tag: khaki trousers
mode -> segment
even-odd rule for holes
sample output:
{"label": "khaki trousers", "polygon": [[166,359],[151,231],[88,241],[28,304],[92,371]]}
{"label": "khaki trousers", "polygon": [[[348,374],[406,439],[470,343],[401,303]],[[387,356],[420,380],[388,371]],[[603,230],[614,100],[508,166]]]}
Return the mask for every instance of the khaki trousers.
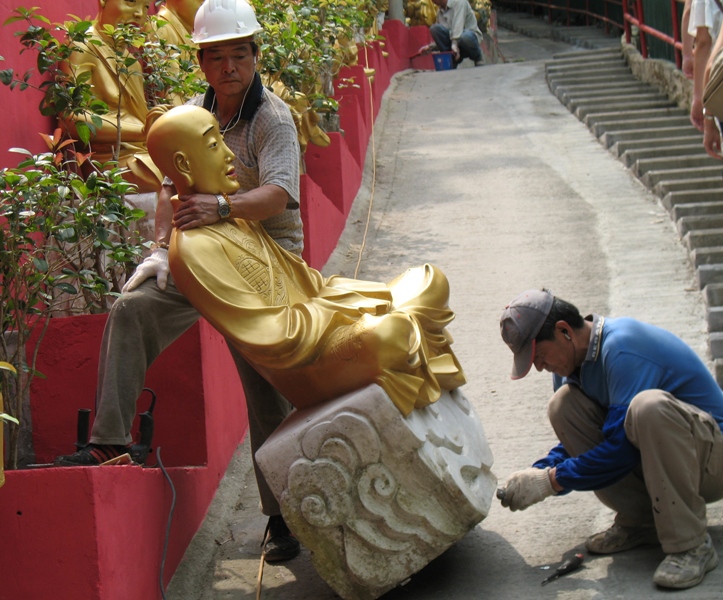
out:
{"label": "khaki trousers", "polygon": [[[686,551],[704,542],[706,531],[706,504],[723,498],[723,434],[711,415],[660,390],[647,390],[635,396],[630,404],[625,421],[625,431],[628,438],[641,454],[641,465],[616,484],[594,492],[600,501],[617,512],[615,522],[621,526],[655,526],[664,552],[668,554]],[[567,452],[575,457],[603,442],[602,428],[607,411],[584,394],[577,386],[567,385],[560,388],[551,399],[548,412],[552,426]]]}
{"label": "khaki trousers", "polygon": [[[146,371],[158,355],[197,321],[200,315],[175,286],[170,276],[165,292],[157,287],[155,278],[148,279],[135,290],[122,295],[112,307],[104,332],[100,353],[96,406],[96,414],[89,442],[97,444],[125,445],[131,442],[130,430],[136,414],[136,403],[144,384]],[[249,423],[249,431],[253,460],[263,513],[270,516],[280,514],[280,507],[256,464],[255,453],[291,410],[291,404],[247,363],[242,356],[229,345],[245,392]]]}

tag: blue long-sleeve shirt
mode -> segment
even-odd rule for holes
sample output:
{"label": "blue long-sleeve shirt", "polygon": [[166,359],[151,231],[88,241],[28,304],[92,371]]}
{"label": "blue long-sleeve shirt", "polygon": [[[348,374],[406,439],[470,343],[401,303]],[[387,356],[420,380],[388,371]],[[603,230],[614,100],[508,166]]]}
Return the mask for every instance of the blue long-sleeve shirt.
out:
{"label": "blue long-sleeve shirt", "polygon": [[587,355],[577,374],[566,378],[553,376],[554,389],[566,384],[578,385],[584,394],[608,410],[602,431],[604,439],[602,443],[577,457],[570,457],[561,444],[552,449],[546,457],[533,464],[537,467],[556,467],[556,481],[566,490],[597,490],[611,485],[624,477],[640,464],[640,454],[625,435],[624,422],[630,402],[640,392],[651,389],[660,389],[711,414],[723,431],[723,392],[705,365],[693,350],[674,334],[660,328],[629,318],[605,319],[598,315],[592,315],[593,326]]}

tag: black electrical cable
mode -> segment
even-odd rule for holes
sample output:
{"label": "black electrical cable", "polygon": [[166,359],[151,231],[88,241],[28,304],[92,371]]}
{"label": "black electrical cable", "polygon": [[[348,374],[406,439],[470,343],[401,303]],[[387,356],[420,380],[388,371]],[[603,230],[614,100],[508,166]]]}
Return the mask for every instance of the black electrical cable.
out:
{"label": "black electrical cable", "polygon": [[166,557],[168,548],[172,519],[176,501],[176,491],[171,479],[164,466],[161,459],[161,449],[159,446],[156,450],[156,456],[157,462],[171,489],[172,493],[172,500],[167,523],[164,545],[159,574],[159,584],[162,597],[163,600],[167,600],[163,583],[163,577]]}

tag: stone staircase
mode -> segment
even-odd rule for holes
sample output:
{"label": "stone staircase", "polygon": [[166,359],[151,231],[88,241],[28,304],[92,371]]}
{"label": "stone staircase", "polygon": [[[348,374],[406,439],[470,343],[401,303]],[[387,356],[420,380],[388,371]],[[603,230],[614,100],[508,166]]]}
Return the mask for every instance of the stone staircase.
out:
{"label": "stone staircase", "polygon": [[711,158],[705,152],[701,133],[690,124],[688,113],[656,87],[638,80],[628,65],[618,43],[618,47],[561,54],[546,65],[546,77],[550,89],[569,110],[591,129],[594,135],[649,189],[658,196],[671,217],[696,269],[696,279],[706,301],[710,351],[715,365],[715,374],[719,384],[723,384],[723,162]]}

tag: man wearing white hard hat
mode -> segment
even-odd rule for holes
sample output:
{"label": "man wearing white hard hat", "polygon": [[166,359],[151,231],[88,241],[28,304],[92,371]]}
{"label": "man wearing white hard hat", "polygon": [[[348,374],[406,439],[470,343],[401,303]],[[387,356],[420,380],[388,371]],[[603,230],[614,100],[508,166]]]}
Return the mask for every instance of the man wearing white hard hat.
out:
{"label": "man wearing white hard hat", "polygon": [[514,511],[526,509],[548,497],[573,491],[593,491],[601,502],[617,512],[612,527],[588,537],[584,545],[593,554],[612,554],[647,545],[661,545],[666,556],[653,575],[653,582],[663,588],[681,589],[696,586],[718,563],[718,557],[707,529],[706,504],[723,498],[723,392],[703,362],[690,347],[672,333],[631,318],[608,318],[595,314],[583,317],[575,306],[544,290],[529,290],[516,297],[504,310],[500,322],[502,339],[514,353],[512,379],[521,379],[534,367],[552,373],[554,393],[548,407],[549,418],[560,443],[531,467],[512,474],[498,493],[503,505]]}
{"label": "man wearing white hard hat", "polygon": [[[239,218],[261,222],[271,237],[286,250],[300,255],[303,248],[303,231],[299,208],[299,151],[296,126],[286,104],[264,88],[255,69],[259,50],[253,36],[262,29],[251,6],[244,0],[205,0],[196,14],[192,39],[199,47],[198,59],[209,85],[206,94],[192,99],[188,103],[205,107],[217,117],[225,142],[237,156],[234,165],[240,190],[232,196],[199,194],[179,197],[183,203],[174,215],[170,201],[175,192],[172,182],[167,178],[159,195],[155,219],[155,242],[151,255],[138,266],[110,313],[102,342],[95,418],[89,446],[71,455],[58,457],[55,463],[60,466],[96,465],[128,451],[132,442],[130,431],[136,412],[136,401],[142,390],[147,368],[160,353],[198,320],[199,314],[176,288],[169,273],[167,251],[172,228],[189,229],[214,223],[224,218]],[[232,350],[244,388],[247,402],[252,453],[264,442],[290,411],[290,404],[247,364],[239,354]],[[281,516],[279,505],[254,462],[263,511],[269,518],[263,552],[268,563],[292,558],[299,553],[299,543],[290,533]],[[139,463],[145,456],[133,456]]]}

